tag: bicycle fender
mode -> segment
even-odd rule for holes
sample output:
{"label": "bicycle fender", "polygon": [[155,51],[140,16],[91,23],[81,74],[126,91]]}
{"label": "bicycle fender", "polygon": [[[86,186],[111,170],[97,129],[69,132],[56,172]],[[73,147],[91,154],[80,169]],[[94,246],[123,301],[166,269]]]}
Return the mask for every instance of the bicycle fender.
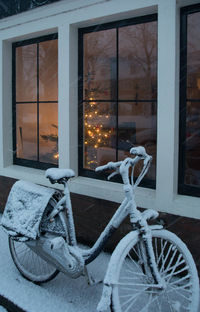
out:
{"label": "bicycle fender", "polygon": [[138,234],[139,236],[139,231],[135,230],[137,231],[132,231],[129,233],[122,239],[120,241],[113,252],[110,260],[108,266],[105,277],[103,283],[104,284],[101,298],[98,304],[97,309],[98,312],[102,312],[107,310],[111,305],[112,288],[115,283],[116,285],[116,278],[115,280],[116,274],[115,274],[119,261],[119,260],[122,255],[124,251],[124,248],[126,248],[127,244],[131,241],[137,240]]}

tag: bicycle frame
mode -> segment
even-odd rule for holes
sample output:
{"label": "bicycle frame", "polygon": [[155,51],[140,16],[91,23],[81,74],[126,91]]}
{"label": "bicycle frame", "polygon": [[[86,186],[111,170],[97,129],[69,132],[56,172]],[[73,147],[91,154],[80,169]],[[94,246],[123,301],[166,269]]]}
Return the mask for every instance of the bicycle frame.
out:
{"label": "bicycle frame", "polygon": [[[111,236],[117,229],[126,217],[131,214],[132,210],[132,203],[126,198],[125,198],[115,213],[112,217],[107,225],[93,246],[93,247],[87,250],[82,250],[81,248],[81,253],[85,260],[85,264],[87,264],[94,260],[99,254],[105,245],[108,240]],[[65,202],[64,206],[66,213],[66,217],[62,216],[63,221],[66,222],[67,227],[67,236],[69,239],[69,243],[72,247],[77,245],[75,229],[71,202],[69,190],[67,182],[66,181],[64,188],[64,194],[65,194],[57,204],[56,207],[58,207]],[[56,209],[58,208],[53,208]]]}
{"label": "bicycle frame", "polygon": [[[124,185],[125,198],[93,246],[93,247],[88,250],[83,250],[79,248],[79,251],[85,262],[87,264],[94,260],[99,254],[110,237],[128,215],[130,218],[130,222],[136,231],[137,229],[143,240],[141,244],[141,250],[144,256],[146,264],[144,263],[145,266],[150,268],[150,270],[155,282],[159,285],[163,285],[162,280],[156,265],[152,244],[151,229],[147,223],[147,219],[153,217],[157,217],[157,213],[154,212],[146,213],[146,217],[138,210],[135,202],[134,191],[137,186],[149,168],[152,157],[146,154],[145,149],[140,148],[141,155],[139,154],[134,158],[127,158],[122,161],[114,163],[111,162],[106,165],[96,168],[99,170],[106,170],[110,169],[116,171],[109,176],[111,177],[117,173],[121,174]],[[72,208],[69,189],[67,180],[63,180],[62,184],[64,185],[64,195],[54,208],[49,217],[54,216],[66,207],[66,219],[64,213],[60,215],[66,231],[66,235],[70,246],[77,247],[76,235],[75,230]],[[143,168],[140,174],[134,184],[133,175],[134,168],[140,159],[144,160]],[[129,177],[129,168],[132,167],[131,184]]]}
{"label": "bicycle frame", "polygon": [[[93,261],[100,253],[110,237],[114,233],[124,220],[128,216],[130,216],[130,221],[133,226],[135,230],[139,230],[144,240],[144,246],[147,257],[147,261],[154,279],[157,284],[163,285],[160,275],[158,271],[155,263],[155,259],[153,255],[151,241],[151,235],[149,235],[151,231],[146,220],[148,217],[148,213],[146,218],[143,217],[141,212],[137,209],[134,197],[132,186],[128,184],[124,186],[125,198],[115,213],[112,217],[107,225],[97,240],[94,244],[93,247],[87,250],[79,249],[85,261],[86,265]],[[77,246],[76,238],[74,222],[73,217],[72,208],[68,184],[69,183],[65,182],[64,189],[64,197],[57,203],[56,207],[59,207],[61,203],[66,203],[66,212],[67,232],[69,239],[69,244],[73,246]]]}

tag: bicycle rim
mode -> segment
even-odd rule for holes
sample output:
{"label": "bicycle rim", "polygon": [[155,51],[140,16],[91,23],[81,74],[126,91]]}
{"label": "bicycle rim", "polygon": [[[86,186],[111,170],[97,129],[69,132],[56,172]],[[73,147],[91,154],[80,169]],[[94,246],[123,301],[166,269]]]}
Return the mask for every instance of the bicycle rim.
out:
{"label": "bicycle rim", "polygon": [[17,268],[22,275],[27,279],[37,284],[41,283],[46,282],[54,278],[59,272],[57,269],[48,263],[39,256],[29,248],[26,244],[26,243],[16,241],[9,237],[9,246],[12,258]]}
{"label": "bicycle rim", "polygon": [[166,288],[162,290],[157,287],[154,282],[153,277],[149,275],[150,269],[148,272],[148,277],[145,273],[144,259],[140,251],[141,237],[135,243],[131,241],[125,246],[122,256],[119,260],[116,275],[116,283],[113,287],[113,293],[112,297],[113,305],[113,311],[118,312],[152,312],[156,311],[161,312],[184,312],[188,311],[193,312],[198,312],[199,296],[199,284],[198,277],[195,265],[191,255],[186,246],[177,236],[170,232],[164,230],[160,231],[152,231],[152,237],[153,247],[157,265],[159,271],[166,284]]}

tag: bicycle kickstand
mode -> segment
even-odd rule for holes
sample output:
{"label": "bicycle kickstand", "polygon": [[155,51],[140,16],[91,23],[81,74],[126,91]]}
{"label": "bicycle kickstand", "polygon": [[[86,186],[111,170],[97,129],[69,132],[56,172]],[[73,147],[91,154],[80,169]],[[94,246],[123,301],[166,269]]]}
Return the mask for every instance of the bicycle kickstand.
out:
{"label": "bicycle kickstand", "polygon": [[87,279],[88,285],[90,285],[90,286],[98,284],[103,282],[103,280],[95,280],[88,270],[86,266],[85,265],[84,271],[84,275],[85,275]]}

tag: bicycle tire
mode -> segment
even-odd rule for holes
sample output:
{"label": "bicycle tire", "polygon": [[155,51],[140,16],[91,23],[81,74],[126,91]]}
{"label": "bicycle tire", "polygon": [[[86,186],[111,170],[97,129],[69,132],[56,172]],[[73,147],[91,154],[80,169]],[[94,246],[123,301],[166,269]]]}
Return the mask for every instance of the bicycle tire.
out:
{"label": "bicycle tire", "polygon": [[[20,242],[13,239],[9,236],[9,247],[12,259],[16,267],[23,277],[32,282],[38,284],[44,283],[49,281],[56,277],[59,272],[55,267],[43,259],[37,254],[24,242]],[[56,202],[53,198],[52,198],[47,207],[47,210],[51,211]],[[55,217],[60,219],[59,214]],[[61,224],[61,222],[58,223]]]}
{"label": "bicycle tire", "polygon": [[11,255],[11,256],[16,267],[23,277],[32,282],[36,284],[40,284],[51,280],[55,277],[56,277],[59,272],[57,269],[44,260],[27,246],[26,243],[13,240],[12,237],[9,237],[9,247]]}
{"label": "bicycle tire", "polygon": [[191,254],[185,244],[174,234],[166,230],[156,230],[152,232],[152,240],[155,257],[158,269],[166,284],[166,288],[162,290],[157,289],[154,285],[153,278],[147,277],[144,270],[143,260],[140,251],[139,245],[141,242],[141,237],[133,232],[133,235],[130,235],[128,240],[124,241],[126,244],[122,243],[119,249],[118,257],[115,258],[116,267],[115,274],[116,284],[113,285],[112,300],[112,310],[115,312],[137,312],[141,311],[178,312],[197,312],[199,304],[199,280],[195,264]]}

